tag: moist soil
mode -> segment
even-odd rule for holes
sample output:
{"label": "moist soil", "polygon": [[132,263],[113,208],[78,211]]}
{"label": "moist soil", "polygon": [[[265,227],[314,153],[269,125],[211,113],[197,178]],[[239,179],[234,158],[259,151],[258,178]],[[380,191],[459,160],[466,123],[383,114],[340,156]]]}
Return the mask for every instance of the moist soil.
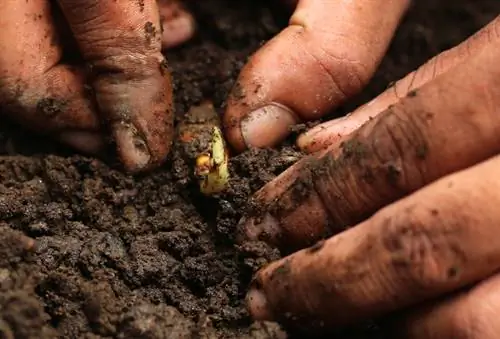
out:
{"label": "moist soil", "polygon": [[[186,166],[175,159],[153,173],[134,177],[126,175],[110,163],[74,154],[49,140],[32,135],[9,122],[3,122],[0,135],[0,338],[273,338],[300,337],[295,333],[286,334],[277,325],[269,323],[257,324],[250,321],[242,301],[253,272],[268,261],[280,257],[278,252],[256,243],[236,249],[234,245],[235,228],[250,195],[297,160],[300,155],[293,147],[293,136],[280,148],[273,150],[252,150],[231,158],[232,181],[229,191],[217,198],[205,199],[187,177]],[[237,1],[206,0],[189,3],[198,20],[199,33],[190,43],[167,52],[175,83],[177,117],[205,98],[211,98],[220,113],[223,109],[223,102],[248,56],[286,24],[287,18],[279,8],[271,8],[267,1],[243,0]],[[435,54],[460,42],[500,12],[499,0],[466,0],[448,1],[420,0],[406,17],[383,63],[371,84],[359,97],[331,114],[339,116],[370,98]],[[367,330],[337,335],[342,339],[379,337],[376,327],[367,326]]]}

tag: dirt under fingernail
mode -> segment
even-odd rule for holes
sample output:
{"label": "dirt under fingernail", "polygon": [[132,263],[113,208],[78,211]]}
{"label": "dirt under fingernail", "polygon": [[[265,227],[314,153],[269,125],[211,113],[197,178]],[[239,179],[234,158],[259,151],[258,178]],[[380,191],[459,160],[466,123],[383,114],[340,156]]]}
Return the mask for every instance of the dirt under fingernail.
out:
{"label": "dirt under fingernail", "polygon": [[151,159],[151,155],[146,142],[141,136],[139,131],[135,126],[130,123],[124,122],[114,124],[114,133],[118,152],[128,172],[134,173],[147,167]]}
{"label": "dirt under fingernail", "polygon": [[[137,176],[128,175],[95,158],[72,153],[58,143],[26,132],[8,121],[2,121],[0,129],[0,334],[29,339],[76,338],[147,338],[151,339],[178,338],[264,339],[287,338],[280,327],[272,323],[254,323],[249,317],[245,302],[245,296],[253,275],[259,268],[282,255],[277,249],[257,240],[235,244],[236,226],[246,210],[249,197],[302,156],[295,148],[293,137],[276,149],[248,150],[230,160],[231,182],[227,191],[215,197],[204,197],[190,178],[191,170],[174,147],[168,161],[160,169]],[[186,1],[196,18],[199,28],[197,38],[180,47],[166,52],[175,85],[175,110],[178,116],[207,98],[211,98],[219,113],[223,113],[223,103],[247,57],[285,26],[289,18],[279,10],[269,9],[270,1],[243,0],[236,2],[222,0]],[[341,110],[347,112],[372,98],[394,80],[414,69],[436,53],[460,42],[500,12],[500,2],[496,0],[443,2],[422,0],[417,2],[402,24],[386,58],[371,84],[357,99]],[[352,333],[340,333],[334,338],[345,339],[378,338],[379,328],[361,326]],[[14,241],[21,233],[34,240],[36,245]],[[290,332],[288,339],[308,338]]]}

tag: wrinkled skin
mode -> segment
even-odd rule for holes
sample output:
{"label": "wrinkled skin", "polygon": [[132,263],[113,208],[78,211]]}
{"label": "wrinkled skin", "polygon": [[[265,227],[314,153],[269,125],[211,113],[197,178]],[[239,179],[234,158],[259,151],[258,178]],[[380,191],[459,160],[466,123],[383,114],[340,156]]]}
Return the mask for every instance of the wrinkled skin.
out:
{"label": "wrinkled skin", "polygon": [[[498,338],[500,303],[500,223],[500,175],[500,16],[463,43],[437,56],[372,100],[347,116],[316,127],[299,137],[297,145],[310,154],[256,193],[252,206],[258,206],[258,218],[249,214],[239,225],[242,236],[248,240],[264,240],[291,254],[263,268],[256,274],[247,297],[249,309],[255,319],[276,321],[289,326],[300,326],[311,334],[357,324],[363,320],[395,314],[385,326],[398,338],[421,339],[455,338],[488,339]],[[375,72],[410,1],[390,0],[381,5],[376,0],[334,1],[301,0],[286,29],[257,52],[242,71],[234,94],[229,99],[225,117],[226,134],[231,144],[238,150],[276,145],[288,135],[290,125],[319,118],[359,92]]]}
{"label": "wrinkled skin", "polygon": [[83,152],[100,155],[109,139],[115,139],[117,153],[126,170],[133,172],[143,171],[158,165],[164,160],[169,151],[173,133],[172,94],[171,79],[161,50],[178,44],[189,38],[194,32],[193,18],[183,10],[178,2],[170,0],[118,1],[36,0],[24,1],[8,0],[3,3],[3,12],[8,14],[0,17],[0,104],[4,113],[33,130],[45,133]]}
{"label": "wrinkled skin", "polygon": [[[413,339],[455,338],[494,339],[500,331],[500,324],[496,319],[500,310],[500,247],[499,178],[500,158],[500,17],[468,40],[434,58],[370,102],[341,119],[330,121],[303,134],[297,144],[311,154],[260,190],[253,199],[267,214],[255,220],[250,214],[239,225],[243,238],[265,240],[292,254],[263,268],[256,276],[248,294],[248,305],[253,318],[279,321],[287,325],[300,324],[311,332],[336,328],[395,312],[400,316],[387,327],[399,337]],[[105,143],[109,131],[117,145],[117,152],[126,170],[137,172],[159,165],[168,153],[171,140],[171,84],[160,49],[185,41],[192,33],[192,20],[188,14],[173,15],[178,4],[167,1],[112,2],[58,0],[61,12],[54,14],[49,1],[35,0],[24,2],[9,0],[4,5],[9,16],[0,17],[0,44],[15,36],[18,42],[4,47],[0,57],[0,102],[12,118],[86,152],[97,154]],[[289,26],[257,52],[242,71],[233,94],[228,99],[224,122],[227,139],[236,150],[276,145],[286,137],[291,125],[321,117],[362,90],[375,72],[410,1],[387,0],[382,7],[378,0],[285,0],[286,5],[295,10]],[[69,35],[82,53],[79,60],[68,65],[63,57]],[[163,21],[164,34],[157,33]],[[334,235],[320,241],[326,233]]]}

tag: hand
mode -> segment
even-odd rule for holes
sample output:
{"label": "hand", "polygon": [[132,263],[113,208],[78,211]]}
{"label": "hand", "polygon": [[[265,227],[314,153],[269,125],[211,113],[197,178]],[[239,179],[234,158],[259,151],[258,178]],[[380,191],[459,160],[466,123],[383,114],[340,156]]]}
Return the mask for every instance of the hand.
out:
{"label": "hand", "polygon": [[[494,22],[460,45],[436,57],[377,98],[342,120],[333,122],[303,136],[300,144],[313,153],[289,169],[258,192],[254,198],[258,216],[249,215],[241,222],[241,232],[247,239],[268,241],[285,251],[298,251],[265,267],[257,273],[248,296],[249,308],[255,319],[279,321],[283,324],[308,327],[311,332],[348,326],[364,319],[397,314],[391,328],[402,338],[415,339],[447,338],[494,339],[500,332],[500,275],[496,274],[500,268],[500,193],[500,134],[500,16]],[[315,99],[297,91],[294,105],[312,105]],[[310,84],[323,76],[310,72],[314,77],[306,82],[325,97],[324,86]],[[287,76],[292,78],[302,71],[298,70]],[[328,240],[315,242],[331,235]]]}
{"label": "hand", "polygon": [[133,172],[144,170],[157,165],[163,161],[169,150],[172,137],[173,114],[171,110],[172,90],[169,74],[161,49],[177,44],[189,38],[193,33],[193,18],[182,10],[177,2],[169,0],[159,1],[150,0],[138,1],[93,1],[59,0],[55,6],[55,1],[41,0],[24,1],[8,0],[3,5],[3,13],[9,13],[0,17],[0,104],[5,114],[30,128],[47,134],[83,152],[99,155],[105,145],[107,129],[111,131],[116,143],[119,156],[126,169]]}
{"label": "hand", "polygon": [[289,134],[291,126],[304,121],[317,120],[360,91],[367,83],[375,72],[385,53],[392,37],[400,21],[409,6],[410,0],[385,0],[383,6],[376,0],[337,1],[323,0],[281,0],[290,6],[298,4],[290,20],[290,25],[266,44],[254,55],[243,69],[227,102],[227,109],[224,116],[225,131],[229,142],[238,152],[250,147],[267,147],[276,145]]}

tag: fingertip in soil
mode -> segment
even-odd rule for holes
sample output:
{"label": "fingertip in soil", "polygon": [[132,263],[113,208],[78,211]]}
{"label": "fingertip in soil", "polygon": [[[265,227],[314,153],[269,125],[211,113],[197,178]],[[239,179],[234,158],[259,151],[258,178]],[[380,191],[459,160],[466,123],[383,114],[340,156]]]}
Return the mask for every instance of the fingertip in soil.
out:
{"label": "fingertip in soil", "polygon": [[[11,124],[2,122],[0,131],[0,337],[37,339],[62,338],[173,338],[247,338],[251,339],[298,338],[299,334],[291,332],[287,334],[274,323],[251,323],[243,300],[254,272],[267,263],[280,257],[280,252],[260,242],[248,242],[235,245],[236,225],[247,207],[250,196],[301,157],[290,143],[274,150],[251,150],[230,159],[231,179],[229,189],[214,197],[203,197],[189,178],[190,168],[174,154],[164,167],[150,174],[134,177],[126,175],[97,160],[76,155],[47,140],[31,135]],[[190,42],[167,52],[169,67],[173,73],[177,119],[192,106],[210,97],[220,114],[223,110],[223,104],[248,56],[281,29],[286,22],[266,1],[246,1],[207,0],[186,2],[198,20],[198,35]],[[471,1],[462,0],[450,5],[428,0],[419,2],[405,20],[391,47],[390,52],[371,85],[356,103],[363,102],[434,54],[459,42],[493,17],[500,9],[498,0]],[[358,334],[338,334],[338,339],[374,338],[378,330],[369,327],[369,337]],[[41,105],[49,116],[58,112],[52,103]],[[352,109],[346,106],[333,114]]]}

